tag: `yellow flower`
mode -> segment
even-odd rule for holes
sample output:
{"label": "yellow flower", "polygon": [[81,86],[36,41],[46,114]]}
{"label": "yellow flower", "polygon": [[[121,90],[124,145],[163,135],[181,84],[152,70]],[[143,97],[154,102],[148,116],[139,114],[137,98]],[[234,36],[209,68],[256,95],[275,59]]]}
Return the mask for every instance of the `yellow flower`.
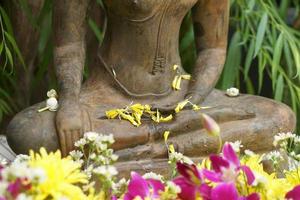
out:
{"label": "yellow flower", "polygon": [[290,183],[293,187],[299,185],[300,185],[300,166],[299,168],[292,171],[287,171],[285,174],[286,178],[289,184]]}
{"label": "yellow flower", "polygon": [[86,197],[81,189],[75,184],[83,184],[88,182],[86,175],[80,172],[80,164],[74,162],[70,157],[62,158],[60,151],[52,152],[48,154],[44,148],[40,148],[40,153],[35,153],[32,151],[30,151],[30,159],[29,163],[30,167],[35,168],[40,168],[44,170],[46,175],[46,180],[43,182],[32,188],[33,192],[37,194],[37,196],[35,199],[39,200],[50,199],[58,199],[64,197],[71,199],[77,200],[85,199]]}
{"label": "yellow flower", "polygon": [[[253,172],[255,176],[255,180],[252,186],[249,187],[248,190],[250,193],[255,192],[260,193],[261,197],[262,200],[284,199],[285,194],[292,189],[291,185],[288,183],[286,179],[281,178],[277,178],[275,173],[270,174],[266,173],[263,169],[263,166],[261,162],[261,156],[257,155],[252,155],[254,156],[246,156],[242,158],[241,163],[250,167]],[[240,177],[240,180],[243,179],[243,181],[242,185],[246,185],[246,182],[244,178]]]}

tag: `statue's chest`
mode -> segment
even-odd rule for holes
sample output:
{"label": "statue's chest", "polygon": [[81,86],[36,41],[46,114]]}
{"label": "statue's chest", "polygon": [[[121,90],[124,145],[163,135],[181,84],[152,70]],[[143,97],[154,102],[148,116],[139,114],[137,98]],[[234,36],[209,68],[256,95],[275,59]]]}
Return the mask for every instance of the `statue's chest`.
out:
{"label": "statue's chest", "polygon": [[139,21],[153,16],[158,13],[165,12],[178,12],[179,15],[188,12],[191,8],[198,0],[103,0],[109,13],[131,20],[135,20]]}

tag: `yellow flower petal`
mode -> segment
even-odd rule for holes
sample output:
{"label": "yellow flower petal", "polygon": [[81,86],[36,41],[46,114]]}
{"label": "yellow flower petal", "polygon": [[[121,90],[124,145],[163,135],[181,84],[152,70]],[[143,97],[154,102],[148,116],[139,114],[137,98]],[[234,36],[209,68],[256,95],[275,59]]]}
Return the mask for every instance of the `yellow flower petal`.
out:
{"label": "yellow flower petal", "polygon": [[166,142],[168,139],[170,132],[171,131],[165,131],[164,134],[164,141]]}
{"label": "yellow flower petal", "polygon": [[131,116],[131,115],[123,113],[124,112],[121,112],[119,113],[122,118],[127,120],[133,124],[133,125],[138,127],[140,125],[135,121],[134,117]]}
{"label": "yellow flower petal", "polygon": [[112,110],[106,111],[106,116],[107,118],[112,119],[116,118],[119,114],[118,109],[116,109]]}
{"label": "yellow flower petal", "polygon": [[182,76],[179,76],[176,83],[175,88],[175,90],[180,90],[181,88],[181,84]]}
{"label": "yellow flower petal", "polygon": [[175,91],[176,89],[176,87],[179,76],[175,76],[173,81],[172,83],[172,87]]}
{"label": "yellow flower petal", "polygon": [[174,72],[175,71],[180,67],[178,65],[174,65],[173,68]]}
{"label": "yellow flower petal", "polygon": [[191,79],[191,75],[187,75],[189,74],[185,75],[181,75],[182,79],[186,80],[190,80]]}
{"label": "yellow flower petal", "polygon": [[193,110],[196,111],[201,109],[202,108],[194,104],[193,105]]}
{"label": "yellow flower petal", "polygon": [[173,119],[173,115],[171,113],[170,115],[166,117],[162,117],[160,118],[160,122],[167,122],[172,120]]}
{"label": "yellow flower petal", "polygon": [[170,143],[169,148],[170,153],[174,153],[175,151],[174,145],[172,143],[171,145]]}
{"label": "yellow flower petal", "polygon": [[179,103],[178,104],[176,108],[175,109],[176,114],[177,113],[181,111],[189,102],[189,100],[187,99]]}

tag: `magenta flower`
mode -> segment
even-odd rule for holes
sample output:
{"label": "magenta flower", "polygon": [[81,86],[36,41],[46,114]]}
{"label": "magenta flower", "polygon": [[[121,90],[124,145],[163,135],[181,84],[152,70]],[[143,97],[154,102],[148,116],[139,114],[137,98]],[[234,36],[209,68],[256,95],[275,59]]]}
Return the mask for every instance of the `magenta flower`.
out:
{"label": "magenta flower", "polygon": [[20,178],[19,178],[15,180],[15,182],[9,184],[7,188],[8,192],[10,193],[13,198],[15,198],[19,195],[20,191],[21,193],[22,183]]}
{"label": "magenta flower", "polygon": [[241,164],[238,158],[231,145],[226,143],[223,147],[223,157],[216,155],[209,156],[211,157],[210,158],[212,165],[213,170],[208,170],[204,169],[202,172],[205,177],[209,180],[213,182],[235,182],[236,179],[240,171],[242,171],[246,174],[248,184],[250,185],[254,182],[255,178],[254,174],[248,166],[242,165]]}
{"label": "magenta flower", "polygon": [[164,191],[164,186],[162,182],[158,180],[150,179],[145,179],[137,173],[136,172],[132,172],[131,175],[131,179],[128,186],[128,190],[124,197],[124,200],[132,200],[136,198],[136,197],[140,197],[141,199],[145,199],[154,200],[159,199],[159,193],[160,191]]}
{"label": "magenta flower", "polygon": [[286,194],[285,198],[289,200],[300,200],[300,185],[299,185],[295,187],[291,190],[291,191]]}
{"label": "magenta flower", "polygon": [[258,194],[254,193],[246,197],[239,197],[239,195],[234,183],[221,183],[211,190],[211,200],[222,200],[226,199],[235,200],[259,200],[260,198]]}
{"label": "magenta flower", "polygon": [[173,182],[181,188],[181,193],[178,195],[180,199],[189,200],[195,200],[196,198],[201,196],[204,200],[206,200],[210,199],[210,197],[211,187],[206,184],[202,182],[202,175],[201,173],[194,164],[192,165],[185,164],[178,162],[177,165],[177,169],[181,176],[173,180]]}

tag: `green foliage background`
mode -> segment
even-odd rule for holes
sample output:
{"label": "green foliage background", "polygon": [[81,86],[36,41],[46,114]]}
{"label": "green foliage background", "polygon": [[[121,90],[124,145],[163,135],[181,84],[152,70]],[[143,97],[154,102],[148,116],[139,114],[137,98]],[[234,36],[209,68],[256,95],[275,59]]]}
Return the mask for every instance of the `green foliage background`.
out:
{"label": "green foliage background", "polygon": [[[246,93],[260,95],[272,98],[286,103],[291,106],[300,117],[300,31],[293,28],[292,23],[300,16],[299,13],[300,0],[283,0],[279,1],[271,0],[231,0],[230,34],[228,48],[228,55],[222,76],[217,86],[219,89],[224,89],[234,86],[239,88]],[[55,78],[50,69],[52,69],[53,46],[52,37],[52,0],[45,0],[44,4],[38,16],[33,16],[26,0],[12,1],[22,9],[35,29],[39,31],[39,36],[37,48],[37,52],[38,61],[35,63],[36,67],[32,74],[30,81],[30,87],[29,91],[24,98],[28,99],[25,104],[20,97],[18,89],[18,73],[29,73],[25,62],[14,38],[14,32],[19,30],[14,30],[8,14],[3,7],[0,7],[0,29],[1,27],[0,41],[0,123],[4,115],[8,116],[37,101],[33,94],[46,77],[49,88],[55,87],[56,83]],[[196,54],[193,29],[190,12],[184,20],[181,30],[180,45],[180,50],[183,64],[189,72],[190,71],[196,59]],[[103,33],[93,18],[89,17],[87,20],[90,28],[94,33],[100,43],[103,37]],[[24,68],[16,71],[14,67]],[[101,1],[97,0],[97,1],[101,7]]]}

